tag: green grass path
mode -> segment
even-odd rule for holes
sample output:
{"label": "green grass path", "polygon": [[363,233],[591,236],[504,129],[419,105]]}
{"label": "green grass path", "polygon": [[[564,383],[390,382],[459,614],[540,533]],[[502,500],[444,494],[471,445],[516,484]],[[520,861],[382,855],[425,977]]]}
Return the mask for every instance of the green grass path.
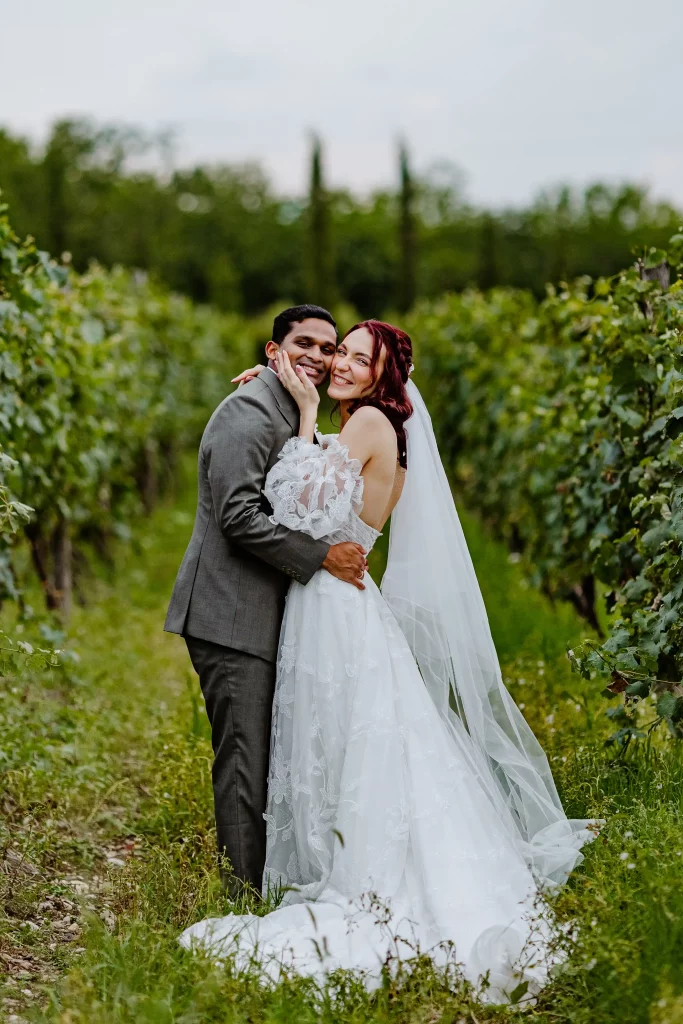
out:
{"label": "green grass path", "polygon": [[[607,817],[608,825],[557,901],[557,914],[577,923],[578,937],[568,966],[531,1010],[479,1008],[462,989],[451,991],[425,966],[370,997],[350,978],[321,998],[306,981],[293,980],[267,992],[251,977],[241,976],[180,951],[175,938],[182,927],[201,916],[231,909],[217,884],[214,865],[208,731],[198,686],[181,640],[161,632],[166,602],[191,527],[195,489],[190,485],[180,500],[140,525],[132,545],[119,551],[114,578],[92,580],[86,607],[76,609],[69,635],[81,661],[66,673],[0,679],[0,765],[2,769],[0,843],[0,1021],[58,1021],[62,1024],[253,1022],[445,1022],[507,1020],[676,1024],[683,1021],[683,834],[680,817],[683,773],[677,751],[650,751],[616,763],[602,745],[608,730],[598,686],[571,677],[563,651],[585,631],[568,608],[554,609],[525,585],[520,569],[467,518],[466,527],[506,677],[513,694],[548,751],[569,815]],[[381,547],[373,560],[373,572],[381,572]]]}

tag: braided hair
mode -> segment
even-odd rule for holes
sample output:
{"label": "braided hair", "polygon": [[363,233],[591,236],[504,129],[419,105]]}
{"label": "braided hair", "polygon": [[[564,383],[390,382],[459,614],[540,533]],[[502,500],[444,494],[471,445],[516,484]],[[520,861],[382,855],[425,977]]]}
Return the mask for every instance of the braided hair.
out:
{"label": "braided hair", "polygon": [[[406,391],[406,386],[412,366],[412,343],[408,334],[388,323],[372,319],[358,323],[347,332],[345,338],[357,329],[366,328],[374,339],[370,366],[373,389],[371,394],[353,401],[348,408],[351,414],[366,405],[380,409],[388,418],[396,433],[398,445],[398,461],[403,468],[407,468],[407,452],[405,423],[412,414],[413,408]],[[386,355],[381,375],[377,377],[377,369],[382,349]]]}

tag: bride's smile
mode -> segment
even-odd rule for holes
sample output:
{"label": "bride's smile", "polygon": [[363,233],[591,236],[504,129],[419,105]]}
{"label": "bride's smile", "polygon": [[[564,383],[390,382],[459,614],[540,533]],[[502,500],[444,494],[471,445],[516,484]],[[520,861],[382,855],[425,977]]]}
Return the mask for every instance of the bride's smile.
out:
{"label": "bride's smile", "polygon": [[341,342],[333,359],[328,394],[334,400],[349,403],[371,393],[377,380],[381,376],[384,362],[384,353],[381,349],[373,366],[373,338],[367,328],[359,328],[351,333]]}

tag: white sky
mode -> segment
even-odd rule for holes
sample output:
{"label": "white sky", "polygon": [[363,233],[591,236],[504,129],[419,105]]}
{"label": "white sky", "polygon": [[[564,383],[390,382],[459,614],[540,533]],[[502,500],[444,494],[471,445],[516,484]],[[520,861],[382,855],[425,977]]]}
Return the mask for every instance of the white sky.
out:
{"label": "white sky", "polygon": [[176,130],[176,164],[200,160],[260,160],[280,189],[297,192],[305,188],[308,132],[315,128],[325,140],[328,179],[363,190],[395,178],[395,139],[402,133],[410,142],[418,170],[441,158],[455,161],[466,174],[467,194],[473,201],[497,204],[525,202],[542,187],[562,181],[629,180],[651,184],[657,195],[683,202],[683,0],[449,0],[112,0],[0,0],[3,45],[0,123],[40,141],[53,117],[79,114]]}

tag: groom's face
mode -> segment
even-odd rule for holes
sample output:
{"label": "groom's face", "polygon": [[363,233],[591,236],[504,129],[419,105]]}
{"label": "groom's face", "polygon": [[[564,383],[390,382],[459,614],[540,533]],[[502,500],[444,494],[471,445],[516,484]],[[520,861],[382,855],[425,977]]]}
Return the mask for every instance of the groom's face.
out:
{"label": "groom's face", "polygon": [[299,365],[316,387],[322,384],[328,376],[335,353],[337,336],[334,327],[326,321],[314,318],[309,318],[291,325],[291,330],[279,345],[271,341],[266,347],[266,354],[271,361],[277,350],[287,352],[292,366]]}

